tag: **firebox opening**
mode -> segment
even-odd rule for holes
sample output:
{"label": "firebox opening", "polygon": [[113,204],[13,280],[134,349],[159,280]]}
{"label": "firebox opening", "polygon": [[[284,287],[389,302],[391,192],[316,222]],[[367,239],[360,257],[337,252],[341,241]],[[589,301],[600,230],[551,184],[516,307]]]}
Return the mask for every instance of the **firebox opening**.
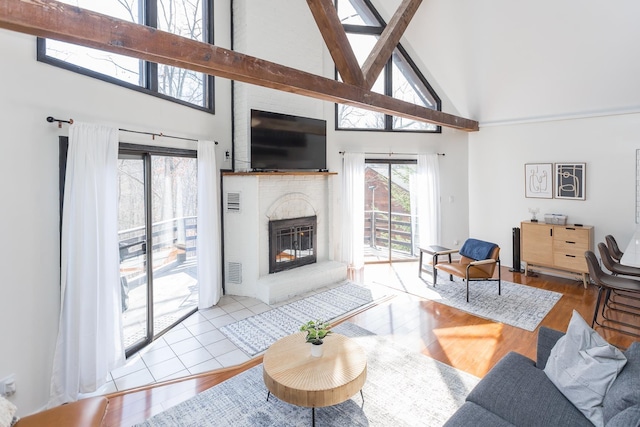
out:
{"label": "firebox opening", "polygon": [[317,220],[316,216],[269,221],[269,245],[270,249],[269,258],[269,273],[273,273],[286,270],[316,262],[316,254],[317,238],[316,234]]}

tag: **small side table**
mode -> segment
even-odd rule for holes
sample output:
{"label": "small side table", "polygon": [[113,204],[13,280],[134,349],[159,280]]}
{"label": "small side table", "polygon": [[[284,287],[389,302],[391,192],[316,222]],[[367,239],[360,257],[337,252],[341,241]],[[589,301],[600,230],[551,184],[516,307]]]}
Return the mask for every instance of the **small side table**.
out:
{"label": "small side table", "polygon": [[419,278],[422,278],[420,274],[424,271],[428,271],[423,268],[423,254],[425,253],[432,256],[432,273],[433,283],[435,283],[436,279],[435,275],[437,274],[435,267],[438,261],[438,257],[442,255],[448,255],[448,260],[451,264],[451,254],[459,251],[457,250],[452,250],[452,249],[436,245],[432,245],[425,248],[420,248],[419,266],[419,270],[418,274]]}

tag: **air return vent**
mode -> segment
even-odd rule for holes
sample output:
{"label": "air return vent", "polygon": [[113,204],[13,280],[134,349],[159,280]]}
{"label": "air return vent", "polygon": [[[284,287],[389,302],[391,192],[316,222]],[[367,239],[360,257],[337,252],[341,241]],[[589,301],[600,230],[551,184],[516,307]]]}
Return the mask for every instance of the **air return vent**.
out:
{"label": "air return vent", "polygon": [[226,282],[236,284],[242,284],[242,264],[237,262],[228,262],[227,265]]}
{"label": "air return vent", "polygon": [[236,192],[231,192],[227,193],[227,212],[240,212],[240,193]]}

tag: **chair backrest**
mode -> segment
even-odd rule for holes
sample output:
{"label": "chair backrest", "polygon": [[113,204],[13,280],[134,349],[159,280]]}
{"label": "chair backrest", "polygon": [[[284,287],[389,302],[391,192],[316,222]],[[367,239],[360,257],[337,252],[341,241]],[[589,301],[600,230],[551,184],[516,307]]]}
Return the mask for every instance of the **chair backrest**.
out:
{"label": "chair backrest", "polygon": [[590,277],[595,281],[596,285],[600,286],[604,286],[602,279],[606,273],[602,270],[597,259],[596,255],[591,251],[586,251],[585,256],[589,271]]}
{"label": "chair backrest", "polygon": [[[474,271],[472,275],[474,278],[481,277],[485,277],[489,278],[493,276],[497,263],[492,263],[488,264],[485,264],[472,267]],[[493,249],[488,259],[493,259],[497,261],[499,260],[500,247],[496,245]],[[460,260],[460,264],[466,265],[476,260],[461,255]]]}
{"label": "chair backrest", "polygon": [[624,253],[620,250],[616,240],[615,239],[612,235],[606,235],[605,238],[606,244],[608,249],[611,256],[615,261],[620,262],[621,259]]}
{"label": "chair backrest", "polygon": [[615,268],[616,261],[612,258],[608,248],[604,243],[600,242],[597,246],[600,253],[603,265],[612,273],[616,271],[616,266]]}

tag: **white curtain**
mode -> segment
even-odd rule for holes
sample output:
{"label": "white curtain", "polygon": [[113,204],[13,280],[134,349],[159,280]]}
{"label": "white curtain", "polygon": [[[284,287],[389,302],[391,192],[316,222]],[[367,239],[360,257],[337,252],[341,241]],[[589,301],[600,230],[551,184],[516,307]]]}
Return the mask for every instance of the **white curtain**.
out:
{"label": "white curtain", "polygon": [[197,252],[199,295],[198,309],[209,308],[219,302],[222,292],[220,245],[220,233],[219,226],[220,222],[218,190],[218,173],[215,154],[215,143],[210,141],[198,141],[198,203],[197,226]]}
{"label": "white curtain", "polygon": [[363,153],[344,153],[342,181],[342,261],[345,262],[350,270],[356,271],[360,269],[364,266],[364,196],[365,174],[365,157]]}
{"label": "white curtain", "polygon": [[55,351],[49,403],[50,407],[77,400],[80,393],[88,393],[96,390],[106,382],[109,372],[124,363],[125,358],[121,322],[121,296],[120,292],[117,203],[117,176],[118,130],[111,127],[77,122],[70,126],[62,219],[61,254],[61,306],[58,337]]}
{"label": "white curtain", "polygon": [[439,173],[438,154],[423,154],[418,156],[418,208],[419,236],[420,246],[425,247],[431,245],[439,245],[441,239],[440,232],[441,228],[440,205],[440,192]]}

